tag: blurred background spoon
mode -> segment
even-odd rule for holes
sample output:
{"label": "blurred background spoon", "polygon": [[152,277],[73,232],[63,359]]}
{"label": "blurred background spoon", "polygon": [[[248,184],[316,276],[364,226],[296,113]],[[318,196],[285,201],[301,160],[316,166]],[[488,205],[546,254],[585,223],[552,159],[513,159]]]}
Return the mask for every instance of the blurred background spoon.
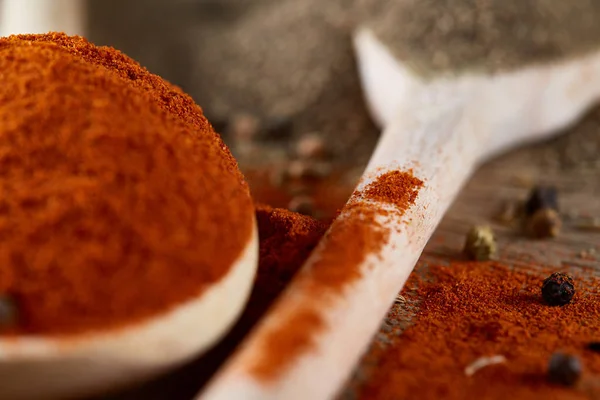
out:
{"label": "blurred background spoon", "polygon": [[0,36],[8,36],[13,34],[36,33],[47,33],[51,31],[64,32],[71,35],[85,35],[86,7],[86,2],[79,0],[0,0]]}

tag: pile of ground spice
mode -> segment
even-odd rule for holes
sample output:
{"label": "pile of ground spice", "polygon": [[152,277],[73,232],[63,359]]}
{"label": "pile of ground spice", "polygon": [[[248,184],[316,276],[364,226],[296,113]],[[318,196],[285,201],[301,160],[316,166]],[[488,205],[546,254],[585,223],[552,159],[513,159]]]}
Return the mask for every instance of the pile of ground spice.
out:
{"label": "pile of ground spice", "polygon": [[34,334],[69,334],[114,327],[147,318],[192,298],[223,277],[244,248],[252,233],[253,207],[248,188],[229,151],[204,117],[200,108],[180,90],[142,68],[135,62],[112,48],[96,47],[81,38],[55,34],[8,37],[0,41],[0,294],[15,301],[18,309],[18,324],[3,333]]}
{"label": "pile of ground spice", "polygon": [[102,400],[172,399],[177,400],[190,400],[213,375],[264,314],[302,265],[327,229],[327,225],[305,216],[282,209],[278,209],[263,205],[257,205],[256,212],[260,242],[259,264],[256,278],[250,298],[240,319],[224,339],[202,357],[178,370],[140,387],[108,397],[102,397]]}
{"label": "pile of ground spice", "polygon": [[[412,275],[404,291],[404,298],[418,303],[418,311],[413,318],[412,325],[389,345],[375,348],[369,356],[379,360],[359,397],[365,399],[409,399],[418,394],[418,399],[484,399],[585,398],[596,385],[590,384],[591,375],[600,373],[600,356],[586,349],[587,343],[597,340],[600,327],[600,304],[597,300],[600,283],[598,277],[589,277],[584,270],[576,274],[577,293],[571,304],[561,307],[548,307],[542,300],[540,292],[541,282],[556,269],[540,268],[515,270],[511,267],[495,263],[464,262],[443,266],[426,265]],[[553,353],[560,351],[578,355],[584,363],[587,375],[578,388],[566,388],[550,383],[546,377],[548,361]],[[500,355],[507,359],[504,363],[485,367],[471,376],[465,375],[465,368],[479,358]]]}
{"label": "pile of ground spice", "polygon": [[477,70],[491,71],[513,69],[526,65],[557,61],[569,57],[575,57],[597,50],[600,37],[600,27],[596,22],[600,15],[600,3],[592,0],[574,0],[566,2],[559,0],[533,0],[525,2],[517,0],[490,1],[486,0],[405,0],[390,3],[385,11],[372,21],[371,25],[377,34],[399,58],[425,76],[438,73],[452,73]]}
{"label": "pile of ground spice", "polygon": [[357,192],[357,195],[366,200],[375,201],[393,205],[396,211],[402,214],[407,211],[408,208],[415,203],[420,189],[423,185],[423,181],[413,175],[412,171],[407,172],[399,171],[391,171],[379,176],[375,182],[370,184],[361,191]]}
{"label": "pile of ground spice", "polygon": [[257,210],[257,219],[260,241],[259,276],[254,287],[256,292],[265,298],[259,302],[262,306],[256,307],[257,303],[253,301],[252,306],[264,310],[270,303],[285,287],[323,235],[328,225],[305,216],[282,209],[277,209],[264,205],[258,205]]}

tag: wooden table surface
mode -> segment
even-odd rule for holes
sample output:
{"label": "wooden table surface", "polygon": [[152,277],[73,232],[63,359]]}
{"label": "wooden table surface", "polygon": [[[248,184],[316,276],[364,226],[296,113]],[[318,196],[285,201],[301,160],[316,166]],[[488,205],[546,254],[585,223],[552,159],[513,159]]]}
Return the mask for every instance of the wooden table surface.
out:
{"label": "wooden table surface", "polygon": [[[456,260],[463,260],[462,251],[467,231],[474,225],[489,225],[494,230],[498,246],[498,260],[509,265],[541,265],[559,268],[573,268],[586,267],[600,272],[600,217],[600,184],[600,109],[591,111],[580,123],[547,142],[511,151],[484,164],[475,173],[446,214],[427,246],[418,264],[447,263]],[[563,227],[560,235],[555,239],[533,240],[524,235],[519,218],[509,222],[507,208],[516,206],[526,199],[532,187],[536,185],[552,185],[557,188],[559,205],[563,221]],[[391,323],[408,326],[415,311],[403,309],[406,305],[396,304],[382,325],[382,329],[374,339],[374,345],[387,345],[392,340],[384,326]],[[379,361],[368,353],[357,368],[350,382],[340,395],[340,399],[354,399],[356,390],[368,377],[368,370]]]}

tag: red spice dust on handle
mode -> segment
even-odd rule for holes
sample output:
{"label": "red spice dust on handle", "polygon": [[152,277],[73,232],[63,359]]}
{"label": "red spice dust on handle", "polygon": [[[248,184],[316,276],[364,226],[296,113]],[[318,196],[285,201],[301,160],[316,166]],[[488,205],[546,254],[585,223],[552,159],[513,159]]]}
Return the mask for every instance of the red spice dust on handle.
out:
{"label": "red spice dust on handle", "polygon": [[[444,164],[445,157],[439,157],[437,164],[429,164],[428,171],[409,160],[401,164],[389,160],[387,166],[376,165],[359,186],[304,267],[266,318],[203,395],[203,399],[243,398],[248,399],[318,399],[332,396],[351,370],[360,355],[364,350],[395,295],[408,277],[449,201],[440,201],[441,197],[449,199],[454,195],[442,192],[432,179],[444,169],[458,189],[471,170],[462,163],[452,172]],[[412,119],[414,126],[404,126],[412,132],[404,142],[407,158],[412,161],[427,145],[430,129],[457,129],[462,121],[456,107],[438,114],[437,122],[422,129],[418,119]],[[390,145],[397,145],[395,135],[385,135],[376,154],[383,160]],[[462,141],[446,144],[447,151],[456,152]],[[426,177],[425,183],[419,177]]]}
{"label": "red spice dust on handle", "polygon": [[[393,103],[393,108],[380,107],[379,120],[386,128],[361,184],[308,261],[269,313],[201,395],[200,399],[326,399],[334,396],[367,346],[396,294],[402,287],[436,226],[478,161],[512,146],[546,136],[578,117],[586,107],[600,95],[600,56],[596,54],[576,60],[493,76],[467,75],[425,82],[396,60],[368,33],[356,36],[363,82],[371,108]],[[388,184],[396,178],[405,183],[410,181],[410,173],[423,181],[422,187],[401,184],[396,190]],[[585,86],[581,80],[591,70],[599,72]],[[419,191],[412,205],[407,192]],[[378,96],[387,101],[377,102]]]}

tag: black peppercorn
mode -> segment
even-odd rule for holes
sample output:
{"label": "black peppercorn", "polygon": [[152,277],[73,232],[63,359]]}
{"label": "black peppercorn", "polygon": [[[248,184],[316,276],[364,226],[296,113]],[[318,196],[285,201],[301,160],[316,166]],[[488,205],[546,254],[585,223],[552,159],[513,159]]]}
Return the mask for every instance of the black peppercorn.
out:
{"label": "black peppercorn", "polygon": [[545,209],[549,209],[557,211],[558,209],[557,193],[556,188],[552,187],[538,186],[533,188],[525,204],[525,214],[528,216],[533,216],[538,210]]}
{"label": "black peppercorn", "polygon": [[526,217],[525,224],[525,229],[530,236],[538,239],[554,237],[558,236],[562,225],[562,221],[558,212],[558,207],[557,192],[554,187],[538,186],[533,188],[527,200],[524,205],[524,212]]}
{"label": "black peppercorn", "polygon": [[543,281],[541,290],[543,299],[548,305],[555,306],[563,306],[569,303],[575,294],[575,290],[573,280],[571,277],[564,273],[556,272],[551,275]]}
{"label": "black peppercorn", "polygon": [[586,346],[588,350],[596,352],[600,352],[600,342],[594,341],[596,342],[591,342],[586,345],[588,346]]}
{"label": "black peppercorn", "polygon": [[577,382],[581,375],[583,369],[580,360],[576,357],[571,355],[559,353],[554,353],[550,359],[548,366],[548,378],[551,382],[567,386],[572,386]]}

